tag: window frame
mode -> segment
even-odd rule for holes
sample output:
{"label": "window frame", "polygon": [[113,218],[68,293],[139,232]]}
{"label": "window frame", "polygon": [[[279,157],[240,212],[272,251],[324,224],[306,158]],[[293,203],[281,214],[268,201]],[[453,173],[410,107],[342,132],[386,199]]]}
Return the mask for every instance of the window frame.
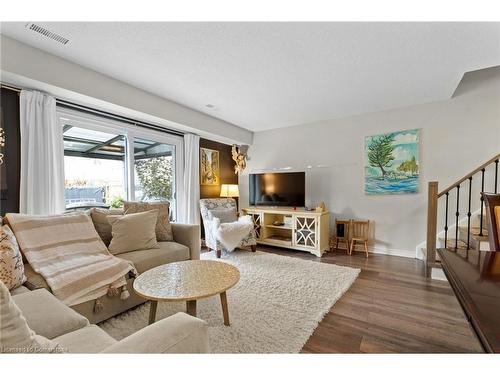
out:
{"label": "window frame", "polygon": [[70,109],[58,107],[57,110],[58,124],[62,127],[67,124],[86,129],[103,132],[112,132],[125,137],[125,174],[124,179],[127,198],[130,202],[135,199],[135,160],[134,153],[129,151],[134,149],[134,139],[144,139],[171,145],[175,147],[175,151],[173,155],[175,170],[174,184],[175,188],[174,196],[175,206],[174,217],[178,219],[179,209],[179,193],[183,187],[184,175],[184,144],[183,137],[155,130],[149,129],[112,119],[105,119],[97,115],[93,115]]}

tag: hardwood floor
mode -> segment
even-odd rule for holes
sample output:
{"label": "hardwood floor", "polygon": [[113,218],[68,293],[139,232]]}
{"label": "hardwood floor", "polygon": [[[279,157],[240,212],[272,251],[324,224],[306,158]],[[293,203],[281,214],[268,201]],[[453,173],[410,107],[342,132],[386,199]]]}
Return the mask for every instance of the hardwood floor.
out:
{"label": "hardwood floor", "polygon": [[467,320],[449,284],[443,281],[425,279],[423,262],[413,259],[373,254],[368,259],[361,253],[357,252],[351,256],[347,255],[345,250],[332,251],[319,258],[307,253],[270,247],[259,246],[257,250],[362,269],[360,275],[348,292],[334,305],[319,325],[302,350],[305,353],[433,353],[437,352],[452,353],[484,352]]}

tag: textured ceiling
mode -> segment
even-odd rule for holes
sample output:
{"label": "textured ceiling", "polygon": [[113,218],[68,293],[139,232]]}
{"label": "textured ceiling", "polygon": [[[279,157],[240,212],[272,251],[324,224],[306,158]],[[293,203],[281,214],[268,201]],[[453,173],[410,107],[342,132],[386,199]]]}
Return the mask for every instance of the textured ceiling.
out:
{"label": "textured ceiling", "polygon": [[450,98],[464,72],[500,65],[500,23],[89,23],[36,23],[69,39],[70,43],[63,45],[26,29],[24,23],[1,23],[1,33],[140,88],[248,129],[255,131],[302,124]]}

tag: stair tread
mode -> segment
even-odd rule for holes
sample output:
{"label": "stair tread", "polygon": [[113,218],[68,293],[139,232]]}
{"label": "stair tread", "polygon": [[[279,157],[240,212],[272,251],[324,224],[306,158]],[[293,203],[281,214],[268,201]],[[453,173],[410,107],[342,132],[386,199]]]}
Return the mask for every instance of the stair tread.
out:
{"label": "stair tread", "polygon": [[[447,238],[447,249],[455,249],[455,238]],[[467,243],[462,240],[458,239],[457,244],[457,248],[460,249],[467,249]],[[442,239],[440,236],[439,240],[443,242],[445,241],[444,236]]]}
{"label": "stair tread", "polygon": [[[483,229],[483,236],[479,235],[480,229],[479,227],[471,227],[471,232],[470,230],[471,236],[472,236],[476,239],[482,241],[488,241],[489,238],[487,230]],[[462,231],[468,232],[467,231],[467,227],[465,226],[461,226],[458,228]]]}

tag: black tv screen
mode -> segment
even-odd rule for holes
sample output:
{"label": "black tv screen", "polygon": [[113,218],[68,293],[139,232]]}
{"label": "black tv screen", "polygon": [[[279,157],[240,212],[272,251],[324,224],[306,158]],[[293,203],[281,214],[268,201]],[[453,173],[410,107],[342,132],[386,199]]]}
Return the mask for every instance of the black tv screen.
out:
{"label": "black tv screen", "polygon": [[292,172],[288,173],[273,173],[249,174],[249,204],[253,206],[280,206],[301,207],[305,207],[305,172]]}

